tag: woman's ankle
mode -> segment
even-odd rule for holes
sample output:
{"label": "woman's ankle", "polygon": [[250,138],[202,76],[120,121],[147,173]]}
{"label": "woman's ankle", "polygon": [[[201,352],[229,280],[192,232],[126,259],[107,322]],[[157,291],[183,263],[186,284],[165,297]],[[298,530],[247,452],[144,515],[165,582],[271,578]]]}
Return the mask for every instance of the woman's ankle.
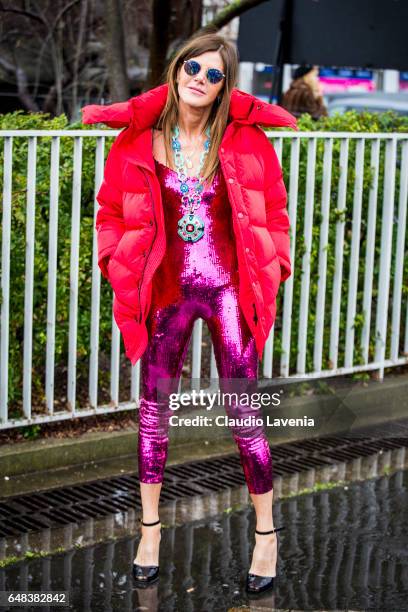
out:
{"label": "woman's ankle", "polygon": [[155,514],[151,515],[146,515],[146,517],[141,517],[140,519],[141,525],[146,524],[146,526],[156,526],[154,525],[150,525],[153,523],[157,523],[158,526],[160,523],[160,519],[158,515],[153,515]]}
{"label": "woman's ankle", "polygon": [[275,533],[271,533],[273,534],[255,534],[255,542],[260,544],[264,543],[268,543],[277,541],[277,538]]}

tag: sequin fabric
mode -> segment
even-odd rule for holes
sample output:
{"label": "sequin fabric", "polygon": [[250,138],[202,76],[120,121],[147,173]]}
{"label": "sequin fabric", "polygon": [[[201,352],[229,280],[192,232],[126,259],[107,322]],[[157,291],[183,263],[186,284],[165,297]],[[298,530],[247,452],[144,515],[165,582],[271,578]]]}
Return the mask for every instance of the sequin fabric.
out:
{"label": "sequin fabric", "polygon": [[[138,460],[140,481],[146,483],[162,483],[168,452],[169,419],[173,415],[182,416],[183,405],[175,412],[169,408],[169,393],[178,393],[178,384],[195,321],[199,317],[207,323],[212,339],[220,381],[220,391],[237,391],[237,379],[246,387],[257,380],[258,356],[254,339],[239,305],[239,282],[237,257],[232,222],[232,214],[222,171],[218,172],[209,188],[203,191],[201,204],[196,212],[205,222],[204,236],[196,242],[184,242],[177,233],[177,221],[183,215],[177,173],[156,160],[156,171],[161,186],[166,233],[166,253],[153,278],[151,306],[146,323],[149,336],[149,342],[141,361],[141,394],[139,416]],[[225,407],[227,417],[235,420],[233,424],[228,423],[239,450],[241,461],[249,492],[258,495],[272,490],[272,459],[263,424],[258,424],[262,413],[241,402],[226,402]],[[189,177],[188,182],[191,187],[195,179]],[[202,407],[205,415],[213,416]]]}

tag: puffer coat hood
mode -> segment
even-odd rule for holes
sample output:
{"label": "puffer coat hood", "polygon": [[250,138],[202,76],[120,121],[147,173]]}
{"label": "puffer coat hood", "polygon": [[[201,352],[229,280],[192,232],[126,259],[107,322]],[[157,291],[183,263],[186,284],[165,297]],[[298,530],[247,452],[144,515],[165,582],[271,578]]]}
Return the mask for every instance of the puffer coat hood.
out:
{"label": "puffer coat hood", "polygon": [[[144,352],[149,341],[145,323],[151,303],[152,278],[164,255],[166,247],[163,207],[160,185],[155,170],[152,147],[152,129],[160,116],[167,99],[168,87],[165,83],[125,102],[107,106],[89,105],[83,108],[83,124],[103,123],[112,128],[127,128],[119,134],[112,146],[106,163],[103,182],[97,196],[99,206],[95,226],[98,234],[98,264],[104,277],[110,282],[114,293],[113,314],[123,337],[126,355],[134,365]],[[250,94],[234,89],[231,94],[228,124],[219,149],[219,159],[226,183],[232,211],[232,222],[236,243],[240,279],[239,300],[243,313],[254,336],[260,359],[276,314],[276,297],[280,284],[290,276],[289,220],[286,208],[287,196],[280,165],[273,147],[259,125],[296,128],[296,120],[289,112],[278,106],[265,103]]]}

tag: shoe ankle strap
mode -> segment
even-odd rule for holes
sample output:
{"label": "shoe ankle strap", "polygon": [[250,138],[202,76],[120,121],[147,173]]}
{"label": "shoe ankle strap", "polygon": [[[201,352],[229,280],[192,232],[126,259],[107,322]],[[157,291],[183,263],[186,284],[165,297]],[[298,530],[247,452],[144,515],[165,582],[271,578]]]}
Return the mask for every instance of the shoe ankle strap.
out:
{"label": "shoe ankle strap", "polygon": [[255,533],[263,535],[270,534],[283,529],[286,528],[283,526],[281,527],[280,527],[273,529],[269,531],[260,531],[256,529],[255,528]]}
{"label": "shoe ankle strap", "polygon": [[159,519],[156,521],[151,523],[147,523],[143,521],[143,519],[139,518],[141,519],[139,519],[142,524],[142,525],[147,526],[153,526],[160,523],[160,519]]}

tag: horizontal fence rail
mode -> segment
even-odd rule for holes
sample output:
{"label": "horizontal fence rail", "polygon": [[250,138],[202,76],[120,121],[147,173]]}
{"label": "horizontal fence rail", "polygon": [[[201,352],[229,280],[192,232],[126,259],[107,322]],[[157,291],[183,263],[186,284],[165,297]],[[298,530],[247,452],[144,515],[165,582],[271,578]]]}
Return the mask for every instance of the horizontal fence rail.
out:
{"label": "horizontal fence rail", "polygon": [[[3,192],[1,238],[0,429],[138,408],[141,360],[134,366],[124,357],[119,330],[112,315],[112,289],[102,278],[97,262],[97,236],[94,228],[98,204],[95,197],[102,180],[105,160],[110,144],[119,131],[105,130],[0,131],[3,142],[0,168]],[[267,340],[260,369],[261,379],[283,377],[296,380],[375,371],[382,380],[385,368],[408,364],[408,265],[407,261],[408,133],[310,132],[271,131],[267,132],[282,165],[288,193],[293,273],[278,292],[276,321]],[[217,371],[211,339],[200,318],[195,324],[190,348],[183,374],[183,383],[188,383],[188,389],[200,389],[205,379],[217,380]]]}

